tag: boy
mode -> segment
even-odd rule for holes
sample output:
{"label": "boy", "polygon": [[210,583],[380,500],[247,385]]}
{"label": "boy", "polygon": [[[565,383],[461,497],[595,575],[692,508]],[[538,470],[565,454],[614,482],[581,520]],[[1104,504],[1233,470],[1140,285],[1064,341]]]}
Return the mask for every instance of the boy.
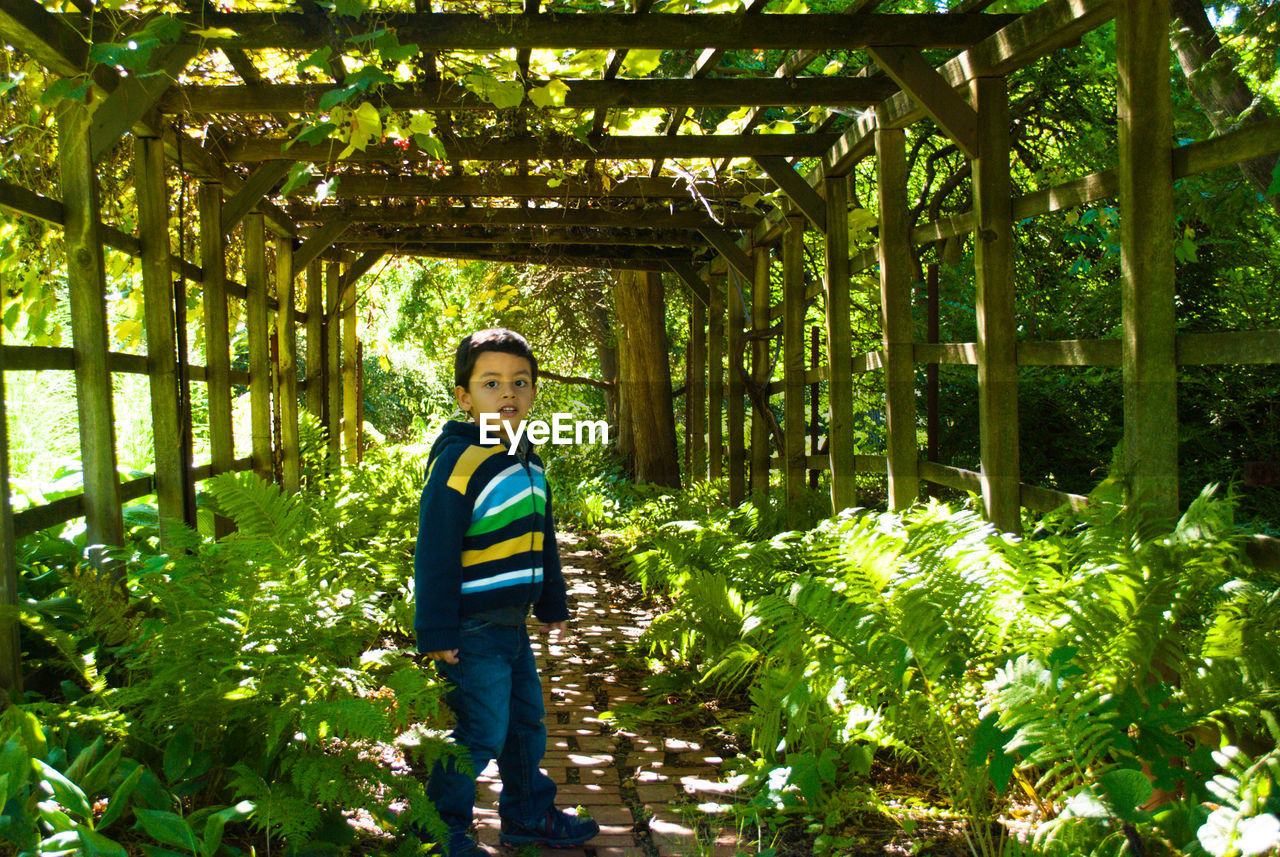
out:
{"label": "boy", "polygon": [[[546,748],[542,691],[525,623],[529,612],[563,636],[569,624],[565,590],[542,463],[525,440],[511,450],[518,424],[525,419],[536,396],[537,363],[525,338],[513,331],[497,328],[479,331],[461,340],[454,358],[455,399],[472,422],[448,421],[430,454],[415,556],[415,626],[418,650],[433,660],[452,686],[446,698],[457,719],[452,738],[466,750],[476,775],[496,757],[502,781],[499,809],[503,845],[579,846],[600,832],[595,821],[565,813],[554,806],[556,785],[538,769]],[[483,853],[469,834],[476,792],[475,778],[450,759],[432,769],[426,792],[449,828],[448,857],[480,857]],[[501,434],[501,444],[481,442]],[[480,422],[491,428],[482,437]]]}

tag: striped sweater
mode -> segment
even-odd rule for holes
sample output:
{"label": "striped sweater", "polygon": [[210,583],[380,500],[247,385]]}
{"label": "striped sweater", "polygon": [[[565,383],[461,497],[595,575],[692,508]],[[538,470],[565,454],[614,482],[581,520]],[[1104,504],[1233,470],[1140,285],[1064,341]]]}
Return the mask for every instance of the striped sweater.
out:
{"label": "striped sweater", "polygon": [[415,630],[419,652],[459,649],[461,619],[498,608],[532,605],[536,616],[545,623],[568,619],[564,584],[552,520],[550,499],[540,458],[530,449],[513,456],[502,444],[482,445],[477,424],[449,421],[433,446],[422,496],[415,560]]}

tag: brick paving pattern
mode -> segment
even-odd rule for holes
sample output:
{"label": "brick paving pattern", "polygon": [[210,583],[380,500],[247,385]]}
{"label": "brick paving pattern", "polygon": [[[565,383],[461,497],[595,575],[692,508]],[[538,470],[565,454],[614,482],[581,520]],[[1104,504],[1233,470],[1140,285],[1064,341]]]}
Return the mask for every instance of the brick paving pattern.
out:
{"label": "brick paving pattern", "polygon": [[[548,750],[542,766],[558,785],[557,805],[565,808],[582,807],[600,824],[602,833],[582,848],[548,852],[565,857],[734,857],[738,852],[736,836],[696,809],[697,804],[725,800],[731,789],[719,779],[719,758],[704,752],[696,740],[641,729],[620,729],[602,715],[618,704],[643,704],[640,692],[617,681],[613,659],[641,634],[652,614],[618,597],[599,560],[573,535],[560,535],[561,554],[574,618],[570,634],[561,640],[533,635],[547,708]],[[495,762],[480,776],[476,812],[478,839],[493,853],[497,853],[499,826],[497,799],[500,788]]]}

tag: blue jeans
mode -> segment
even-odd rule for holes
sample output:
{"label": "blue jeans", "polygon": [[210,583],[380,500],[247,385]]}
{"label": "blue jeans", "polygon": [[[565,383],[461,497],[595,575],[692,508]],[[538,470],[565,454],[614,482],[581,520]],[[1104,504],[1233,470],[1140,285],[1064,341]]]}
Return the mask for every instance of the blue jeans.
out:
{"label": "blue jeans", "polygon": [[[498,811],[503,820],[525,828],[537,826],[553,806],[556,790],[554,782],[538,768],[547,748],[542,690],[526,627],[506,626],[475,620],[462,620],[462,640],[456,665],[437,660],[436,666],[452,684],[445,698],[455,716],[454,741],[465,748],[475,774],[482,772],[491,759],[497,758],[502,784]],[[450,759],[435,764],[429,778],[427,794],[451,831],[451,846],[471,826],[476,794],[476,779]]]}

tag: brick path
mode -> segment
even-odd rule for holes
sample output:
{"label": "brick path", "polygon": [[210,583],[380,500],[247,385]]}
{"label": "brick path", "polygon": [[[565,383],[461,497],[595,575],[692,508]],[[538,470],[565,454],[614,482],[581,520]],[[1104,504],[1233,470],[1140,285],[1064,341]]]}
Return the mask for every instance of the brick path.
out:
{"label": "brick path", "polygon": [[[582,849],[551,852],[566,857],[730,857],[738,852],[736,836],[696,809],[697,804],[725,800],[730,788],[719,781],[719,758],[702,752],[696,741],[644,729],[619,729],[600,714],[621,703],[643,703],[639,692],[618,682],[613,661],[646,627],[652,614],[637,606],[629,606],[618,585],[608,580],[598,559],[573,535],[562,535],[559,541],[574,619],[571,634],[562,641],[534,637],[547,707],[548,749],[543,766],[559,787],[557,802],[560,807],[584,807],[601,826],[601,833]],[[497,795],[500,790],[495,762],[481,775],[476,814],[480,842],[492,848],[498,845]]]}

